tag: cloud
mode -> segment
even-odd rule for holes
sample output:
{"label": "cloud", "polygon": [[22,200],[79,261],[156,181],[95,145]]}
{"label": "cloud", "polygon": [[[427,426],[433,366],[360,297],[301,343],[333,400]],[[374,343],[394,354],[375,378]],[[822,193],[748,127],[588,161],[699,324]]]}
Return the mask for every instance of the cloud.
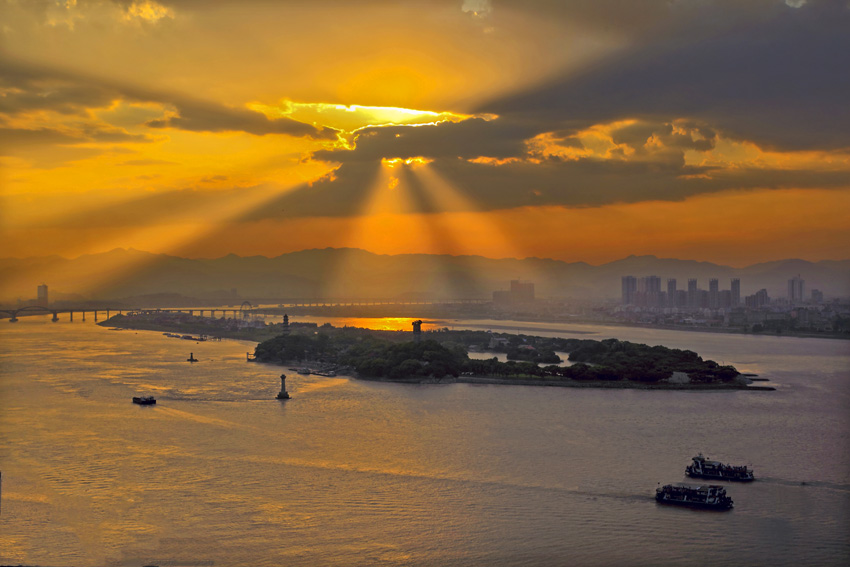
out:
{"label": "cloud", "polygon": [[169,18],[173,19],[175,15],[174,11],[170,8],[151,0],[134,0],[132,4],[126,9],[125,15],[125,19],[130,20],[136,19],[151,22],[156,22],[164,18]]}
{"label": "cloud", "polygon": [[429,158],[439,157],[472,158],[482,155],[501,158],[523,155],[525,151],[525,140],[537,133],[537,126],[513,122],[509,120],[486,120],[482,118],[474,118],[455,123],[447,122],[431,126],[399,126],[364,129],[356,140],[356,149],[352,151],[342,150],[338,151],[330,150],[316,152],[313,157],[326,161],[346,162],[357,161],[379,161],[384,158],[407,158],[421,156]]}
{"label": "cloud", "polygon": [[270,119],[263,114],[246,109],[235,108],[174,93],[169,93],[58,69],[0,59],[0,112],[12,116],[32,111],[49,111],[88,118],[90,110],[107,107],[117,100],[159,104],[169,110],[163,118],[149,121],[147,125],[152,128],[172,128],[203,132],[239,131],[255,135],[282,134],[328,139],[336,137],[332,130],[322,129],[286,118]]}
{"label": "cloud", "polygon": [[310,136],[331,139],[335,136],[332,130],[325,129],[319,130],[313,126],[285,118],[271,119],[260,113],[250,110],[226,107],[219,104],[182,97],[171,97],[170,105],[175,109],[174,114],[164,118],[151,120],[145,123],[149,128],[172,128],[200,132],[214,132],[239,131],[261,136],[271,134],[286,134],[296,136]]}
{"label": "cloud", "polygon": [[846,101],[850,99],[850,75],[846,71],[850,49],[850,11],[839,2],[812,2],[793,10],[780,3],[681,2],[658,22],[662,32],[658,37],[641,37],[625,49],[583,71],[481,106],[478,110],[542,125],[558,124],[579,128],[623,118],[658,117],[695,119],[732,135],[768,146],[787,149],[850,148],[850,118]]}

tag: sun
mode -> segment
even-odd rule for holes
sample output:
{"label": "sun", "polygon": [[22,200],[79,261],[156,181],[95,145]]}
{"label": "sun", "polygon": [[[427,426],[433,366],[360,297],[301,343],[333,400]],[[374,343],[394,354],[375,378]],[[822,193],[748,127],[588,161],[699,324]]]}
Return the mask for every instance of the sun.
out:
{"label": "sun", "polygon": [[274,105],[269,105],[256,102],[248,105],[250,109],[265,115],[270,119],[288,118],[318,127],[335,129],[350,134],[369,127],[402,126],[417,126],[434,125],[446,122],[459,122],[473,118],[494,119],[494,115],[473,115],[444,111],[434,111],[385,106],[348,105],[328,103],[314,103],[296,102],[285,99]]}

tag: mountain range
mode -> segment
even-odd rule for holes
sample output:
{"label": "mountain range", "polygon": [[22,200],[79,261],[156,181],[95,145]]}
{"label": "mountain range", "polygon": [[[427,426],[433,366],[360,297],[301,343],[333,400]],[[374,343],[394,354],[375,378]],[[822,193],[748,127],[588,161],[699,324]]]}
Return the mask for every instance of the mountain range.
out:
{"label": "mountain range", "polygon": [[793,259],[769,262],[738,268],[703,262],[642,256],[633,256],[596,266],[581,262],[570,263],[546,258],[492,259],[479,256],[458,256],[419,254],[380,255],[354,248],[302,250],[274,257],[230,255],[214,259],[193,259],[126,249],[68,259],[57,256],[0,259],[0,301],[35,298],[37,285],[47,283],[52,299],[116,299],[158,293],[169,293],[201,298],[227,297],[256,298],[490,298],[493,291],[509,289],[511,279],[534,283],[537,297],[589,299],[618,298],[623,275],[662,277],[662,289],[666,290],[666,278],[676,278],[679,290],[687,287],[687,278],[697,278],[700,289],[708,289],[708,278],[719,278],[720,289],[730,289],[730,278],[741,278],[741,292],[744,297],[765,287],[772,298],[787,296],[787,280],[799,274],[805,281],[806,298],[814,288],[823,291],[826,297],[850,297],[850,260],[828,260],[815,262]]}

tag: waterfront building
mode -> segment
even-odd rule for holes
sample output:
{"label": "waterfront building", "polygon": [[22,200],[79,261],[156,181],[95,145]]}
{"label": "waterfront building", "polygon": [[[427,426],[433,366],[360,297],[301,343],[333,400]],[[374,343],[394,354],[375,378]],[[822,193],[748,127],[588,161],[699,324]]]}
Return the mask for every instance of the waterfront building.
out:
{"label": "waterfront building", "polygon": [[687,292],[688,302],[688,307],[692,309],[700,307],[698,301],[699,301],[698,294],[697,279],[693,278],[688,278],[688,288]]}
{"label": "waterfront building", "polygon": [[755,308],[759,308],[764,307],[770,305],[770,299],[766,289],[761,289],[755,294],[746,297],[745,300],[746,307]]}
{"label": "waterfront building", "polygon": [[45,283],[37,287],[37,305],[43,307],[47,307],[49,302],[48,301],[48,287]]}
{"label": "waterfront building", "polygon": [[667,307],[677,307],[677,280],[674,278],[667,278],[667,288],[666,303]]}
{"label": "waterfront building", "polygon": [[731,281],[731,299],[732,307],[737,307],[741,304],[740,286],[740,278],[733,278]]}
{"label": "waterfront building", "polygon": [[510,290],[504,291],[494,291],[492,295],[494,304],[501,305],[509,305],[534,302],[535,296],[534,283],[528,282],[522,282],[519,280],[512,280],[510,283]]}
{"label": "waterfront building", "polygon": [[635,297],[637,290],[637,278],[633,276],[622,276],[622,305],[634,305]]}
{"label": "waterfront building", "polygon": [[716,278],[711,278],[709,281],[709,307],[715,310],[718,306],[719,280]]}
{"label": "waterfront building", "polygon": [[792,304],[797,303],[802,303],[804,300],[803,294],[804,290],[804,281],[800,275],[788,280],[788,299]]}
{"label": "waterfront building", "polygon": [[514,302],[532,302],[535,298],[535,294],[534,283],[528,282],[522,282],[519,280],[512,280],[510,283],[510,289]]}

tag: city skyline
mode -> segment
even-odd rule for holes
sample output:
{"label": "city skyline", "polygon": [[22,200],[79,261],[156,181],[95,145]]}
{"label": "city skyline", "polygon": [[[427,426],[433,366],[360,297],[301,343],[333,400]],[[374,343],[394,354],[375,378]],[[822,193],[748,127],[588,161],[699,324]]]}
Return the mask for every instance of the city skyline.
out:
{"label": "city skyline", "polygon": [[677,3],[661,0],[630,4],[610,1],[561,3],[464,0],[429,2],[195,2],[183,0],[80,1],[0,4],[5,49],[0,59],[3,198],[0,244],[9,256],[77,256],[128,248],[185,257],[274,256],[304,249],[353,246],[381,254],[421,253],[513,258],[536,257],[601,264],[634,254],[708,261],[737,267],[787,258],[844,260],[850,232],[845,212],[850,206],[850,126],[845,109],[850,90],[843,63],[850,10],[836,3],[817,0]]}

